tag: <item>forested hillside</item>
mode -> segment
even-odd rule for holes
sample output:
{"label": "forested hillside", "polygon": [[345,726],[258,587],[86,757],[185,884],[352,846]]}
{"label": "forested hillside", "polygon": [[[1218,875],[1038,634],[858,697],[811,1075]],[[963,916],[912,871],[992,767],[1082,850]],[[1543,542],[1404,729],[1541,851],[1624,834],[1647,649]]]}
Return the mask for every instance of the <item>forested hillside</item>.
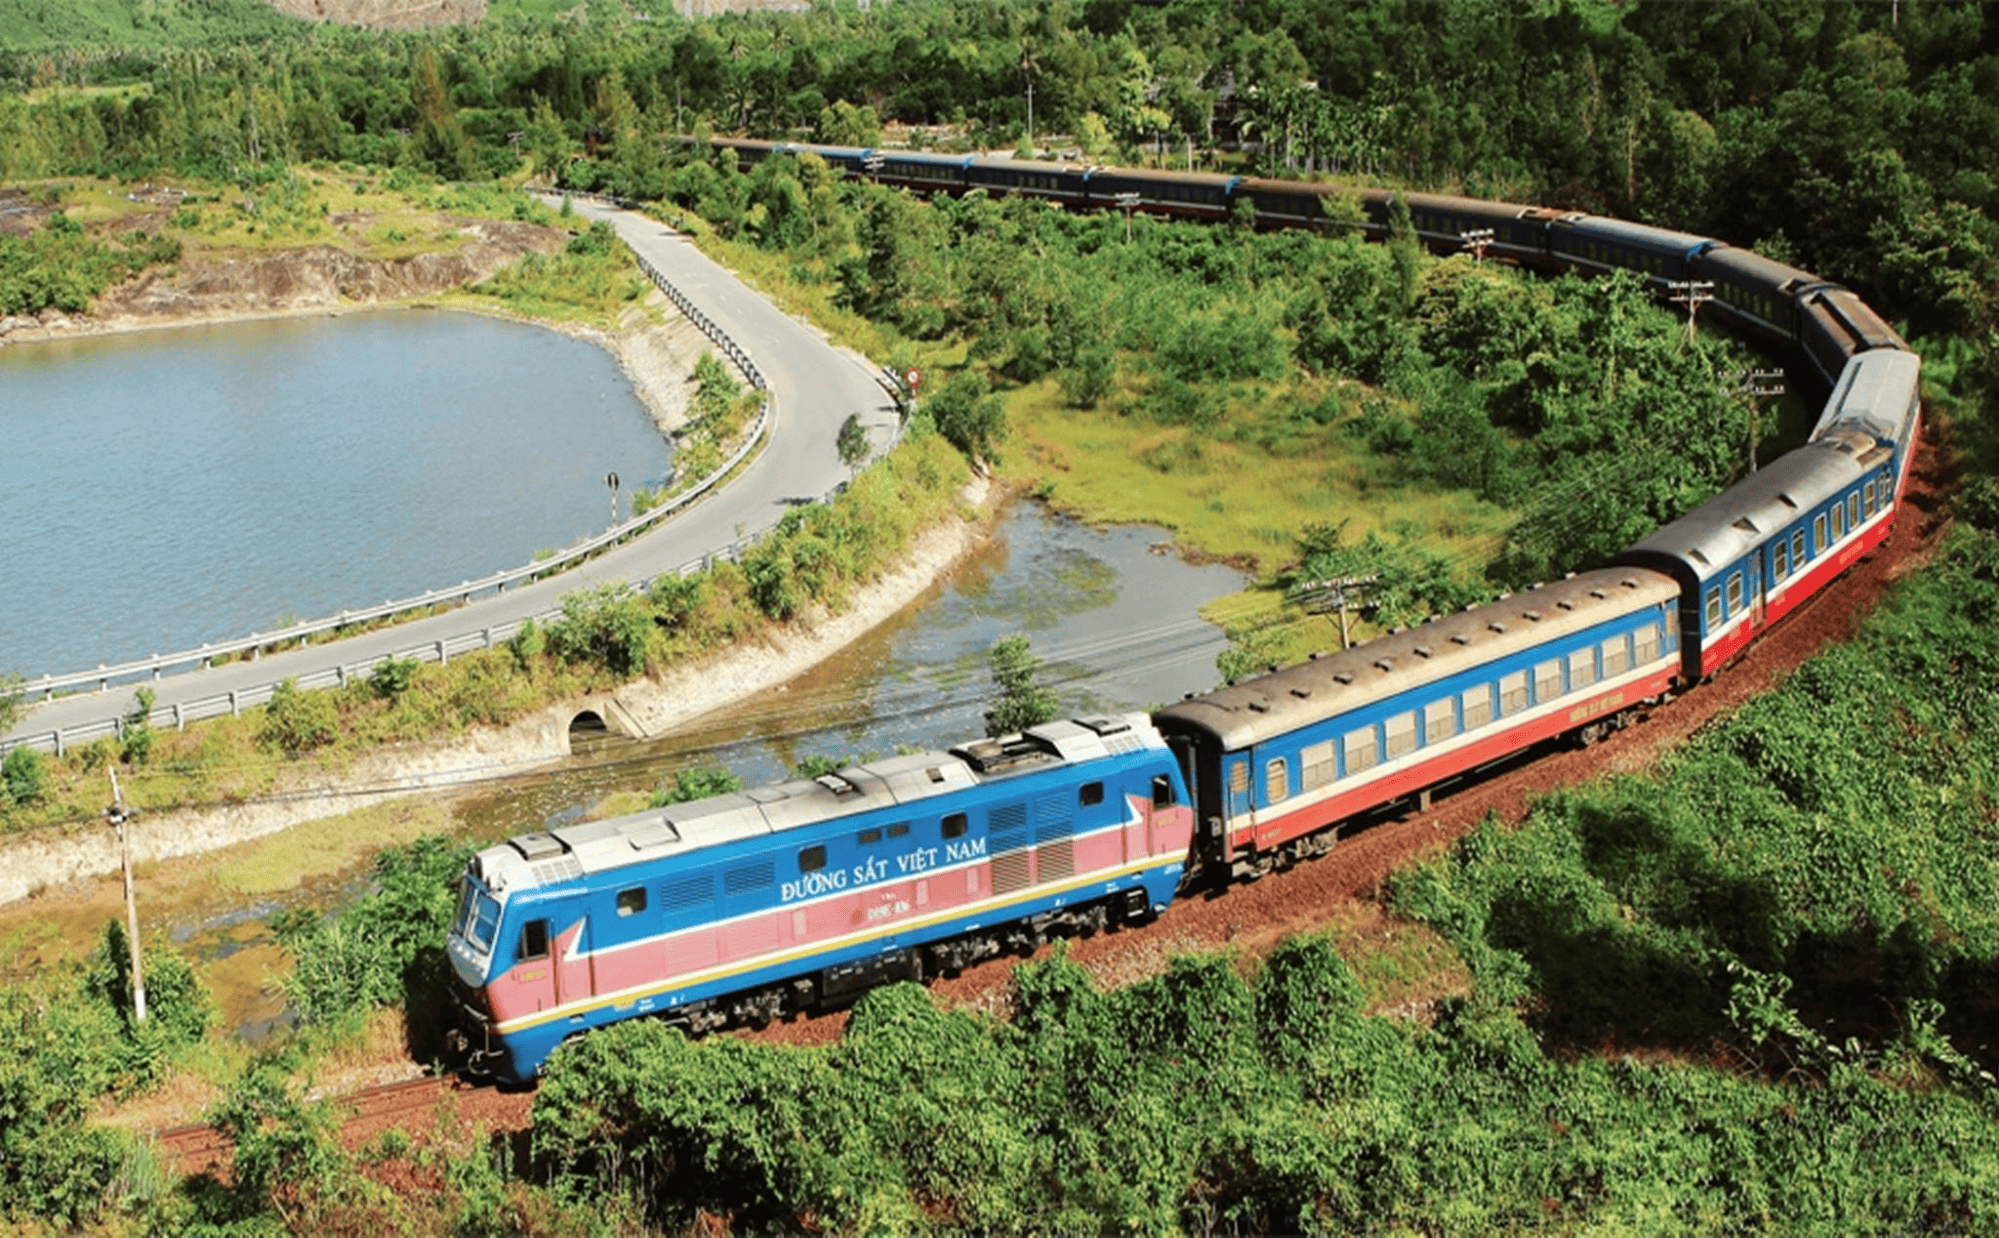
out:
{"label": "forested hillside", "polygon": [[[233,1075],[213,1115],[240,1139],[235,1173],[174,1186],[141,1146],[84,1120],[94,1103],[196,1066],[208,1013],[198,986],[162,946],[167,1031],[125,1022],[112,934],[86,977],[12,975],[0,1005],[0,1216],[35,1224],[145,1230],[678,1231],[1984,1231],[1999,1229],[1999,1056],[1991,990],[1999,971],[1999,488],[1990,480],[1999,374],[1999,17],[1978,4],[1447,0],[895,3],[697,20],[597,1],[560,23],[515,5],[477,25],[408,35],[259,23],[246,9],[151,7],[153,28],[46,45],[91,0],[30,0],[34,28],[0,19],[1,179],[194,178],[248,200],[296,170],[390,166],[412,181],[545,179],[657,201],[762,283],[889,359],[943,363],[899,464],[941,495],[944,455],[1031,462],[1056,500],[1094,484],[1067,464],[1116,444],[1103,489],[1173,504],[1196,538],[1276,579],[1378,572],[1385,624],[1591,561],[1728,483],[1746,438],[1797,435],[1717,385],[1743,358],[1707,335],[1693,345],[1627,281],[1538,280],[1391,242],[1069,215],[1032,201],[939,201],[835,179],[817,159],[769,160],[748,176],[668,140],[696,131],[1041,150],[1437,188],[1641,218],[1751,245],[1857,287],[1925,353],[1934,452],[1951,506],[1904,517],[1954,526],[1860,635],[1648,770],[1560,795],[1387,882],[1379,909],[1451,956],[1442,998],[1391,1003],[1367,943],[1296,940],[1268,955],[1177,960],[1137,985],[1102,993],[1064,956],[1018,971],[1005,1019],[947,1008],[907,985],[865,998],[840,1044],[809,1050],[625,1023],[560,1049],[534,1102],[532,1137],[339,1145],[330,1108],[306,1101],[310,1054],[362,1008],[400,1001],[425,1052],[457,853],[435,841],[380,859],[376,892],[339,916],[282,922],[302,1037]],[[843,555],[902,530],[844,507],[798,515],[723,583],[767,617],[786,616]],[[619,674],[718,622],[709,578],[618,601]],[[89,246],[55,223],[0,255],[38,272],[87,255],[89,282],[17,281],[33,295],[77,298],[136,263],[173,261],[158,242]],[[536,674],[562,665],[581,623],[496,655]],[[42,785],[39,762],[19,761],[5,788]],[[1262,507],[1222,483],[1268,478]],[[1248,634],[1234,655],[1245,669],[1270,655]],[[890,508],[882,470],[855,488]]]}

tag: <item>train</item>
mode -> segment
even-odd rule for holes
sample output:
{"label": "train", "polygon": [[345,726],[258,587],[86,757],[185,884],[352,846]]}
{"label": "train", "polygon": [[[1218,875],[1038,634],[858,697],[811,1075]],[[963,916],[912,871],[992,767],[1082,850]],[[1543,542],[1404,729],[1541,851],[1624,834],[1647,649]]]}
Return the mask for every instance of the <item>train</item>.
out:
{"label": "train", "polygon": [[[1145,712],[1066,719],[1021,732],[610,819],[522,834],[469,859],[446,946],[454,975],[454,1048],[466,1072],[516,1085],[531,1084],[563,1041],[627,1017],[659,1017],[696,1033],[838,1006],[878,983],[952,974],[985,958],[1150,920],[1194,887],[1248,880],[1331,849],[1343,826],[1405,803],[1425,808],[1438,785],[1551,742],[1592,743],[1706,679],[1886,539],[1903,504],[1922,423],[1919,356],[1850,290],[1716,240],[1574,212],[1410,193],[1407,212],[1425,245],[1455,251],[1480,232],[1489,255],[1542,270],[1634,270],[1663,292],[1701,280],[1731,326],[1797,352],[1831,391],[1805,443],[1617,555],[1610,563]],[[1077,167],[1061,163],[718,139],[744,166],[809,149],[843,171],[921,192],[1033,193],[1078,209],[1122,209],[1209,220],[1239,218],[1245,202],[1259,227],[1323,227],[1329,186],[1252,178]],[[1357,189],[1370,236],[1387,235],[1391,192]]]}

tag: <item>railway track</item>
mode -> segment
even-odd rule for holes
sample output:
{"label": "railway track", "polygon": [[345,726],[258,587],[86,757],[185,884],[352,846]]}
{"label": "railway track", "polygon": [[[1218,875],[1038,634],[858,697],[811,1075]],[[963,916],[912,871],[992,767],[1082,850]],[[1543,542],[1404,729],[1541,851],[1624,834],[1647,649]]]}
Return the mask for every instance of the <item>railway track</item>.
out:
{"label": "railway track", "polygon": [[[344,1133],[355,1132],[357,1127],[400,1127],[412,1113],[432,1113],[446,1094],[482,1090],[455,1076],[430,1076],[366,1088],[335,1098]],[[234,1147],[227,1133],[205,1122],[166,1128],[155,1133],[159,1147],[174,1172],[182,1176],[205,1173],[225,1177],[229,1171]]]}

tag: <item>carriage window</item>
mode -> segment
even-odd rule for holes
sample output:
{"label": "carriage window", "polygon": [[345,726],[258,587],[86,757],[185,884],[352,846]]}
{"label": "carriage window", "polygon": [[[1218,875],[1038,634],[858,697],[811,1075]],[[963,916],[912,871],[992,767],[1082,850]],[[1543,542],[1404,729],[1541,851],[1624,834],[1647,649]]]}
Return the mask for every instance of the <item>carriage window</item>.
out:
{"label": "carriage window", "polygon": [[1601,646],[1603,673],[1606,678],[1623,672],[1627,665],[1627,642],[1626,637],[1620,636],[1603,642]]}
{"label": "carriage window", "polygon": [[1152,803],[1155,808],[1169,807],[1177,802],[1177,796],[1171,778],[1165,775],[1158,775],[1152,779]]}
{"label": "carriage window", "polygon": [[1570,691],[1575,691],[1593,684],[1597,679],[1595,649],[1584,649],[1573,652],[1568,659]]}
{"label": "carriage window", "polygon": [[1659,648],[1659,638],[1657,625],[1648,625],[1634,633],[1635,659],[1637,664],[1642,665],[1650,662],[1657,656]]}
{"label": "carriage window", "polygon": [[1847,499],[1847,521],[1849,525],[1857,527],[1860,522],[1860,511],[1859,506],[1860,500],[1858,494],[1850,494]]}
{"label": "carriage window", "polygon": [[1492,717],[1492,694],[1489,686],[1483,686],[1464,693],[1462,698],[1464,727],[1467,731],[1484,725]]}
{"label": "carriage window", "polygon": [[1743,574],[1738,572],[1729,576],[1727,584],[1727,601],[1729,614],[1734,614],[1740,611],[1743,605]]}
{"label": "carriage window", "polygon": [[1801,528],[1793,534],[1791,545],[1791,557],[1793,570],[1799,568],[1805,560],[1805,535]]}
{"label": "carriage window", "polygon": [[1229,781],[1231,796],[1239,798],[1247,795],[1249,788],[1248,762],[1239,760],[1231,763],[1229,774]]}
{"label": "carriage window", "polygon": [[955,813],[944,816],[941,823],[943,838],[950,839],[961,837],[967,832],[967,818],[965,813]]}
{"label": "carriage window", "polygon": [[1721,595],[1719,589],[1712,589],[1707,592],[1706,605],[1706,624],[1711,629],[1719,626],[1723,616],[1722,612]]}
{"label": "carriage window", "polygon": [[1346,775],[1350,776],[1373,767],[1376,763],[1376,735],[1372,726],[1346,734],[1344,738],[1345,764]]}
{"label": "carriage window", "polygon": [[1846,531],[1845,510],[1844,505],[1836,503],[1831,510],[1834,540],[1844,537]]}
{"label": "carriage window", "polygon": [[1778,540],[1773,547],[1773,582],[1782,583],[1789,576],[1788,544],[1782,540]]}
{"label": "carriage window", "polygon": [[1266,763],[1266,804],[1278,804],[1288,797],[1288,782],[1286,762],[1281,759],[1274,759]]}
{"label": "carriage window", "polygon": [[1319,743],[1305,746],[1301,751],[1302,783],[1301,790],[1311,791],[1332,781],[1338,776],[1333,744],[1329,741]]}
{"label": "carriage window", "polygon": [[1093,806],[1101,803],[1104,798],[1104,788],[1101,782],[1084,783],[1079,789],[1079,805],[1085,807]]}
{"label": "carriage window", "polygon": [[1865,513],[1870,517],[1876,513],[1877,509],[1875,482],[1870,479],[1865,485],[1863,489]]}
{"label": "carriage window", "polygon": [[1455,702],[1449,699],[1429,703],[1424,708],[1424,741],[1426,745],[1433,745],[1441,742],[1456,733]]}
{"label": "carriage window", "polygon": [[1401,756],[1413,750],[1416,742],[1416,716],[1413,710],[1389,718],[1386,723],[1386,756],[1391,759]]}
{"label": "carriage window", "polygon": [[543,959],[549,956],[549,920],[537,918],[524,924],[517,950],[517,961],[523,962]]}
{"label": "carriage window", "polygon": [[810,873],[823,869],[826,864],[827,853],[825,845],[816,845],[803,849],[799,854],[799,868],[801,873]]}
{"label": "carriage window", "polygon": [[1815,556],[1824,552],[1827,543],[1826,530],[1826,518],[1823,513],[1814,518],[1813,527],[1813,552]]}
{"label": "carriage window", "polygon": [[1526,671],[1521,671],[1504,676],[1499,682],[1500,696],[1500,712],[1502,716],[1514,714],[1525,708],[1528,702]]}
{"label": "carriage window", "polygon": [[635,887],[619,891],[616,897],[616,910],[619,917],[627,917],[645,912],[647,904],[646,891],[644,887]]}
{"label": "carriage window", "polygon": [[1537,701],[1549,701],[1562,693],[1560,660],[1551,660],[1537,665],[1535,669],[1535,697]]}

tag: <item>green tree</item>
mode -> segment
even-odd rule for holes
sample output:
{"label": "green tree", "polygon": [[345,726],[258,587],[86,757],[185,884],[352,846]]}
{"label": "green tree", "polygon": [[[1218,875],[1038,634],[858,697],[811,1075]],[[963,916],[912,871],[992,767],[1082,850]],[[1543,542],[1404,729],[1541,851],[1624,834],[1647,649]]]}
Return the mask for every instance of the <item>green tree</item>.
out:
{"label": "green tree", "polygon": [[990,381],[979,371],[967,370],[953,375],[923,406],[939,433],[973,461],[998,462],[998,446],[1006,437],[1007,427],[1003,401],[991,389]]}
{"label": "green tree", "polygon": [[34,749],[21,745],[9,750],[4,759],[0,759],[0,808],[14,806],[31,807],[45,795],[48,783],[47,769],[42,755]]}
{"label": "green tree", "polygon": [[744,788],[743,780],[725,767],[717,766],[704,766],[677,771],[656,788],[648,802],[648,808],[658,808],[738,791]]}
{"label": "green tree", "polygon": [[984,716],[987,736],[997,737],[1020,732],[1055,718],[1061,709],[1057,696],[1038,682],[1040,663],[1031,650],[1030,638],[1024,634],[1014,634],[995,642],[989,653],[989,671],[998,696]]}
{"label": "green tree", "polygon": [[841,463],[852,471],[857,471],[860,464],[865,461],[869,452],[869,442],[867,433],[856,414],[850,414],[840,426],[836,441],[836,447]]}
{"label": "green tree", "polygon": [[547,626],[549,649],[565,662],[592,662],[619,676],[628,677],[644,671],[649,652],[654,619],[644,598],[623,582],[613,582],[575,591],[561,598],[562,615]]}
{"label": "green tree", "polygon": [[276,686],[266,707],[259,739],[268,747],[289,757],[332,744],[338,735],[338,715],[336,703],[328,693],[304,691],[299,688],[295,678],[287,677]]}

